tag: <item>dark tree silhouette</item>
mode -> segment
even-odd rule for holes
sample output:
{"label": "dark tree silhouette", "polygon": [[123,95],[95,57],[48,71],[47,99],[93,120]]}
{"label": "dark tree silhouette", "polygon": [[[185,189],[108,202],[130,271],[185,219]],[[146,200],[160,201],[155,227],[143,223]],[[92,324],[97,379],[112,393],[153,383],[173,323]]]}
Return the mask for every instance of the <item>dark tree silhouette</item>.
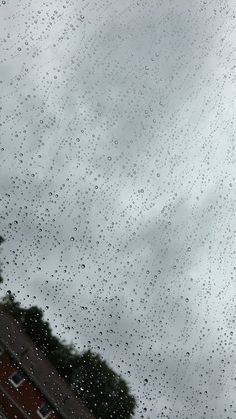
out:
{"label": "dark tree silhouette", "polygon": [[134,411],[136,403],[134,398],[130,393],[127,383],[116,373],[107,364],[98,354],[94,354],[90,349],[80,354],[72,345],[66,343],[53,334],[49,323],[43,319],[43,312],[39,307],[35,306],[24,309],[9,290],[2,301],[7,311],[18,321],[22,328],[31,338],[37,347],[42,350],[45,355],[52,363],[69,384],[73,390],[93,412],[97,419],[130,419]]}

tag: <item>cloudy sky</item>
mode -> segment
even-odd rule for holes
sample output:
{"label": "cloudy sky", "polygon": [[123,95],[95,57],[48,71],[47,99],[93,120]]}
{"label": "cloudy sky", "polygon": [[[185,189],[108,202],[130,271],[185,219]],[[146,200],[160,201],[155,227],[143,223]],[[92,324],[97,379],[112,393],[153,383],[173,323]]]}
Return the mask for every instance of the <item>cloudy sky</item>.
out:
{"label": "cloudy sky", "polygon": [[0,62],[1,130],[1,156],[0,185],[1,233],[6,240],[2,253],[5,282],[2,286],[1,295],[11,289],[24,306],[39,304],[58,335],[75,343],[80,350],[90,347],[108,360],[110,365],[128,381],[138,401],[135,418],[224,419],[236,417],[235,318],[236,244],[236,152],[235,148],[236,28],[236,0],[159,0],[63,0],[53,1],[5,0],[0,5],[1,58]]}

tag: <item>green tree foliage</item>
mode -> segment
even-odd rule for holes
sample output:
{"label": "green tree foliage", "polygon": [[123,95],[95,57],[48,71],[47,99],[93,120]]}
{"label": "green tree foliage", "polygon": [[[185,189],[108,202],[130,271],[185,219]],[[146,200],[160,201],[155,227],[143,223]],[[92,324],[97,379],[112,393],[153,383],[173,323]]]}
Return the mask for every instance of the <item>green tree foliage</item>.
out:
{"label": "green tree foliage", "polygon": [[89,351],[86,351],[80,359],[77,367],[74,371],[72,383],[74,388],[77,390],[80,397],[88,407],[96,406],[96,411],[94,410],[98,417],[105,418],[114,418],[118,419],[127,418],[134,412],[135,402],[134,398],[130,395],[125,381],[110,369],[106,362],[101,360],[100,356]]}

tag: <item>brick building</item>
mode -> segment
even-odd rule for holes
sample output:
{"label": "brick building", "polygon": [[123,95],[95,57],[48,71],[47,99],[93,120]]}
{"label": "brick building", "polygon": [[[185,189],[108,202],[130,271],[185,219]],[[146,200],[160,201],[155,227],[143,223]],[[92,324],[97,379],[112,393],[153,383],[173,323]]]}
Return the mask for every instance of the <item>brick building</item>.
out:
{"label": "brick building", "polygon": [[96,419],[76,396],[72,391],[68,385],[49,361],[40,350],[38,350],[32,341],[21,329],[20,325],[4,309],[0,304],[0,419],[23,419],[27,418],[38,419]]}

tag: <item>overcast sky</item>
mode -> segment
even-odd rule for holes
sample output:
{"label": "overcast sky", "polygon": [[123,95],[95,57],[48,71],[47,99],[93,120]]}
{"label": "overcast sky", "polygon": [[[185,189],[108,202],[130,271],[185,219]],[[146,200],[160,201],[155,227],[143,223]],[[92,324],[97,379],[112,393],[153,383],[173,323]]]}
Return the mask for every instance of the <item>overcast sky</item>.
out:
{"label": "overcast sky", "polygon": [[0,63],[1,126],[1,168],[0,175],[1,233],[6,240],[2,253],[5,282],[2,286],[2,295],[10,288],[25,306],[39,304],[55,330],[61,337],[74,342],[79,349],[90,348],[102,355],[116,371],[126,378],[139,402],[135,418],[223,419],[236,417],[235,387],[236,383],[235,355],[236,207],[235,95],[236,81],[236,2],[219,0],[204,1],[194,0],[65,0],[51,1],[7,0],[0,3],[1,58]]}

